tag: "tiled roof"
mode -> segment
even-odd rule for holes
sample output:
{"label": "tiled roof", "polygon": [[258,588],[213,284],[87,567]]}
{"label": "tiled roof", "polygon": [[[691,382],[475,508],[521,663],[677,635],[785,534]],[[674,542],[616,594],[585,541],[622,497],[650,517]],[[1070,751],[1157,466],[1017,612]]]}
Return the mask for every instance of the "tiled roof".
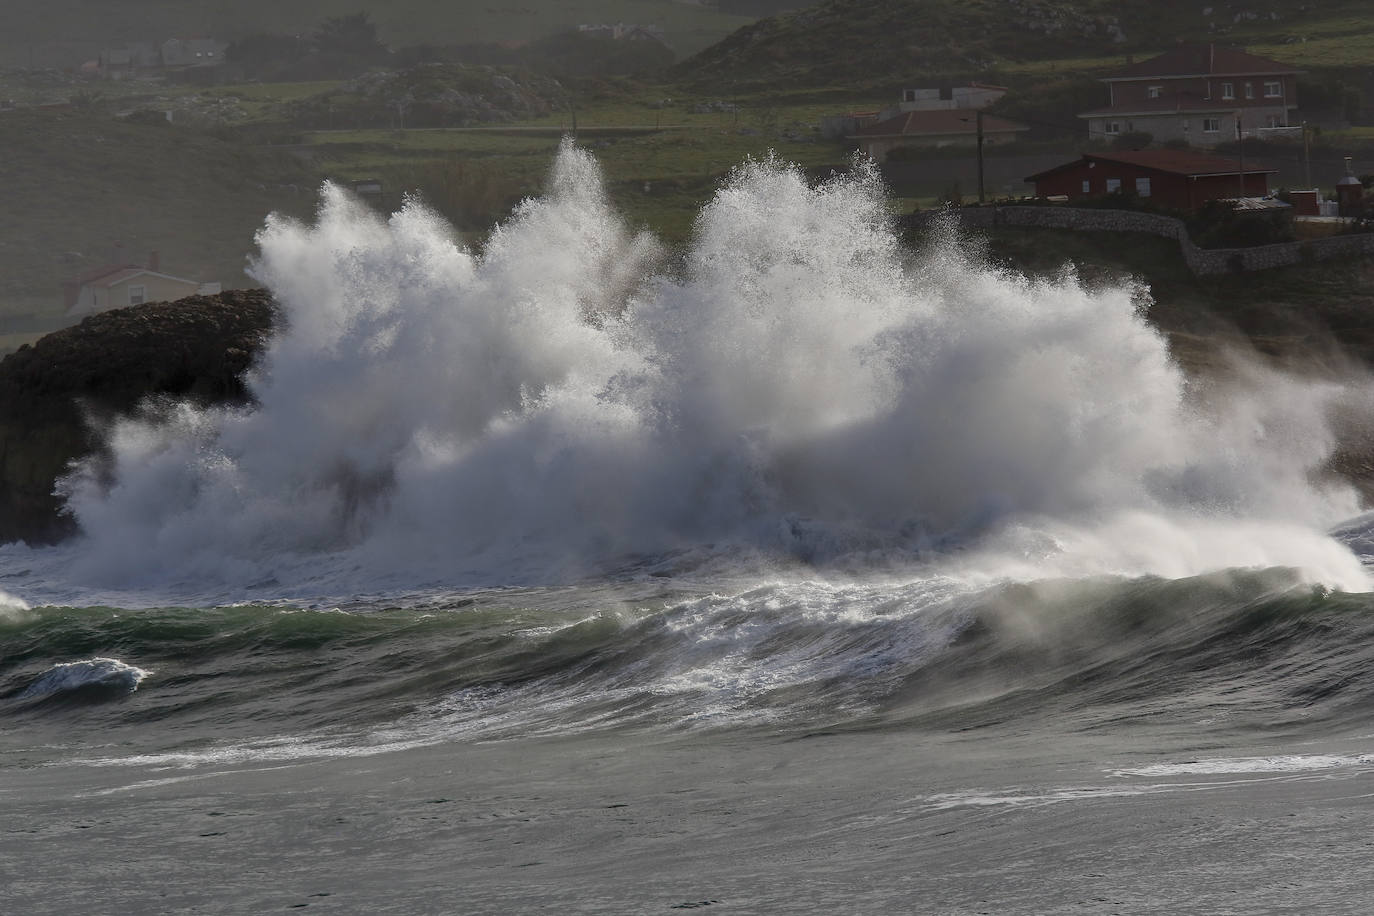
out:
{"label": "tiled roof", "polygon": [[[975,134],[977,115],[975,109],[938,109],[910,111],[892,118],[859,128],[856,137],[876,137],[955,134],[961,133]],[[1005,132],[1029,130],[1025,125],[1000,118],[984,115],[983,120],[984,132]]]}
{"label": "tiled roof", "polygon": [[[1208,175],[1237,175],[1242,173],[1241,163],[1237,160],[1191,150],[1153,149],[1134,151],[1119,151],[1085,154],[1079,159],[1028,177],[1026,181],[1034,181],[1054,173],[1077,166],[1084,162],[1098,161],[1123,163],[1164,173],[1193,177]],[[1279,170],[1259,163],[1247,161],[1243,169],[1244,174],[1271,174]]]}
{"label": "tiled roof", "polygon": [[92,268],[78,275],[75,279],[76,285],[84,285],[89,284],[103,277],[136,267],[136,265],[118,264],[111,263]]}
{"label": "tiled roof", "polygon": [[[1189,149],[1151,149],[1144,150],[1086,154],[1085,158],[1125,163],[1166,172],[1190,176],[1212,174],[1239,173],[1242,169],[1238,160]],[[1278,169],[1255,162],[1246,162],[1243,169],[1247,173],[1275,173]]]}
{"label": "tiled roof", "polygon": [[1181,42],[1173,49],[1154,58],[1130,65],[1112,74],[1108,80],[1207,75],[1268,75],[1297,73],[1297,69],[1293,66],[1247,53],[1239,49],[1211,43]]}
{"label": "tiled roof", "polygon": [[[1233,112],[1240,108],[1256,105],[1256,100],[1244,100],[1212,98],[1208,99],[1197,93],[1166,93],[1159,98],[1145,99],[1095,109],[1080,113],[1079,117],[1088,117],[1134,113],[1146,114],[1184,112]],[[1272,107],[1276,100],[1270,99],[1265,102]],[[1277,100],[1282,104],[1287,104],[1286,100]]]}
{"label": "tiled roof", "polygon": [[88,281],[85,285],[100,287],[109,287],[147,272],[145,268],[129,267],[100,277],[92,281]]}
{"label": "tiled roof", "polygon": [[174,276],[151,270],[144,267],[130,266],[88,282],[84,285],[103,287],[113,286],[141,275],[145,275],[192,285],[199,285],[199,281]]}

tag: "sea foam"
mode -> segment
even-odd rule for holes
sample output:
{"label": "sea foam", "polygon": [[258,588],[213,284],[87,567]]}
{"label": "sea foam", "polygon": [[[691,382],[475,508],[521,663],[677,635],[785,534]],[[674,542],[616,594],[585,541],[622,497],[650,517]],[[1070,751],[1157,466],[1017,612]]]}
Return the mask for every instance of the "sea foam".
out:
{"label": "sea foam", "polygon": [[46,671],[20,694],[20,698],[34,698],[91,687],[100,687],[131,692],[137,689],[142,680],[153,672],[133,666],[113,658],[97,657],[91,659],[55,665]]}
{"label": "sea foam", "polygon": [[1250,368],[1246,388],[1209,401],[1192,396],[1161,335],[1141,316],[1142,291],[1130,283],[1090,289],[1070,272],[1046,282],[991,268],[950,238],[912,255],[893,232],[880,179],[870,165],[816,185],[774,158],[740,165],[700,213],[690,245],[674,255],[614,214],[591,155],[565,142],[543,197],[522,202],[479,252],[463,247],[442,220],[415,200],[386,220],[328,184],[314,224],[269,218],[251,271],[281,302],[286,320],[248,380],[257,404],[249,408],[178,407],[117,423],[109,435],[111,466],[79,468],[62,486],[85,537],[72,574],[86,581],[136,585],[179,579],[245,583],[335,576],[352,588],[379,581],[552,583],[623,568],[635,558],[675,555],[853,571],[956,559],[968,571],[1024,576],[1104,573],[1188,575],[1224,566],[1292,565],[1343,589],[1368,587],[1360,562],[1324,530],[1359,510],[1350,487],[1312,483],[1334,446],[1325,415],[1345,390]]}

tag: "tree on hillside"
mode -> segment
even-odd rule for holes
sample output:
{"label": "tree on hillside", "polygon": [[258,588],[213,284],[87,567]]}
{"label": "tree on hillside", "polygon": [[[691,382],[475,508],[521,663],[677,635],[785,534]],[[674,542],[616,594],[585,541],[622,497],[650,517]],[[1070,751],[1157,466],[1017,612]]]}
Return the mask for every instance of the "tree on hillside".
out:
{"label": "tree on hillside", "polygon": [[1103,83],[1094,77],[1082,73],[1041,82],[1011,92],[999,99],[988,109],[989,113],[1028,124],[1032,129],[1027,139],[1039,140],[1062,139],[1066,137],[1080,135],[1086,130],[1086,123],[1077,116],[1080,112],[1105,105],[1107,101],[1107,91]]}
{"label": "tree on hillside", "polygon": [[253,78],[267,80],[290,78],[292,68],[299,64],[311,51],[310,43],[300,36],[282,35],[260,32],[255,32],[231,43],[226,50],[226,58],[230,63],[242,68],[244,75]]}
{"label": "tree on hillside", "polygon": [[315,39],[315,44],[321,53],[366,59],[382,59],[389,53],[378,37],[375,23],[371,21],[369,12],[361,11],[354,14],[326,19],[321,25]]}

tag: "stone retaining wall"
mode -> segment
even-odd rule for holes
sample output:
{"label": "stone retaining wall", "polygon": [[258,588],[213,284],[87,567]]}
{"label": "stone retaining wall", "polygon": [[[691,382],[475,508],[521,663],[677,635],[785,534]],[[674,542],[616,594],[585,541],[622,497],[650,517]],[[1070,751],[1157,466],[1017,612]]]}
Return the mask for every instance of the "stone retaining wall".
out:
{"label": "stone retaining wall", "polygon": [[1368,233],[1233,249],[1203,249],[1192,243],[1182,220],[1162,215],[1125,210],[1047,206],[953,208],[943,211],[924,211],[905,218],[904,225],[917,229],[948,215],[966,228],[1027,227],[1085,231],[1142,232],[1178,240],[1186,263],[1196,275],[1212,275],[1233,272],[1254,271],[1332,258],[1374,254],[1374,233]]}

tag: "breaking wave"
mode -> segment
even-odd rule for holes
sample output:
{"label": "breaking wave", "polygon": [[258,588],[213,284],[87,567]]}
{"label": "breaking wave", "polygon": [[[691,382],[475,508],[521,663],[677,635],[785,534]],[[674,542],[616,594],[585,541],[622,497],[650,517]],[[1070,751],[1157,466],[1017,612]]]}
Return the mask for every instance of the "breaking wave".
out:
{"label": "breaking wave", "polygon": [[890,574],[920,565],[963,576],[1193,575],[1220,567],[1297,567],[1309,579],[1359,591],[1369,584],[1358,558],[1325,531],[1360,508],[1348,486],[1314,482],[1334,443],[1325,417],[1343,389],[1249,368],[1246,390],[1203,397],[1190,390],[1161,336],[1141,315],[1141,291],[1128,284],[1090,290],[1070,273],[1043,282],[988,267],[950,238],[913,255],[890,226],[882,185],[872,167],[811,186],[796,169],[772,159],[741,164],[700,213],[687,249],[673,253],[614,213],[591,155],[565,142],[543,197],[522,202],[479,252],[461,246],[443,220],[414,200],[385,220],[328,184],[314,224],[269,218],[251,271],[281,302],[285,321],[248,381],[256,401],[250,408],[171,407],[117,424],[110,434],[110,465],[80,467],[62,486],[84,536],[70,575],[83,581],[135,588],[168,580],[363,590],[398,583],[557,583],[650,568],[657,575],[799,565],[836,575]]}
{"label": "breaking wave", "polygon": [[101,688],[131,693],[150,672],[127,664],[117,659],[99,657],[91,659],[54,665],[45,672],[19,695],[20,699],[26,699],[73,692],[91,688]]}

